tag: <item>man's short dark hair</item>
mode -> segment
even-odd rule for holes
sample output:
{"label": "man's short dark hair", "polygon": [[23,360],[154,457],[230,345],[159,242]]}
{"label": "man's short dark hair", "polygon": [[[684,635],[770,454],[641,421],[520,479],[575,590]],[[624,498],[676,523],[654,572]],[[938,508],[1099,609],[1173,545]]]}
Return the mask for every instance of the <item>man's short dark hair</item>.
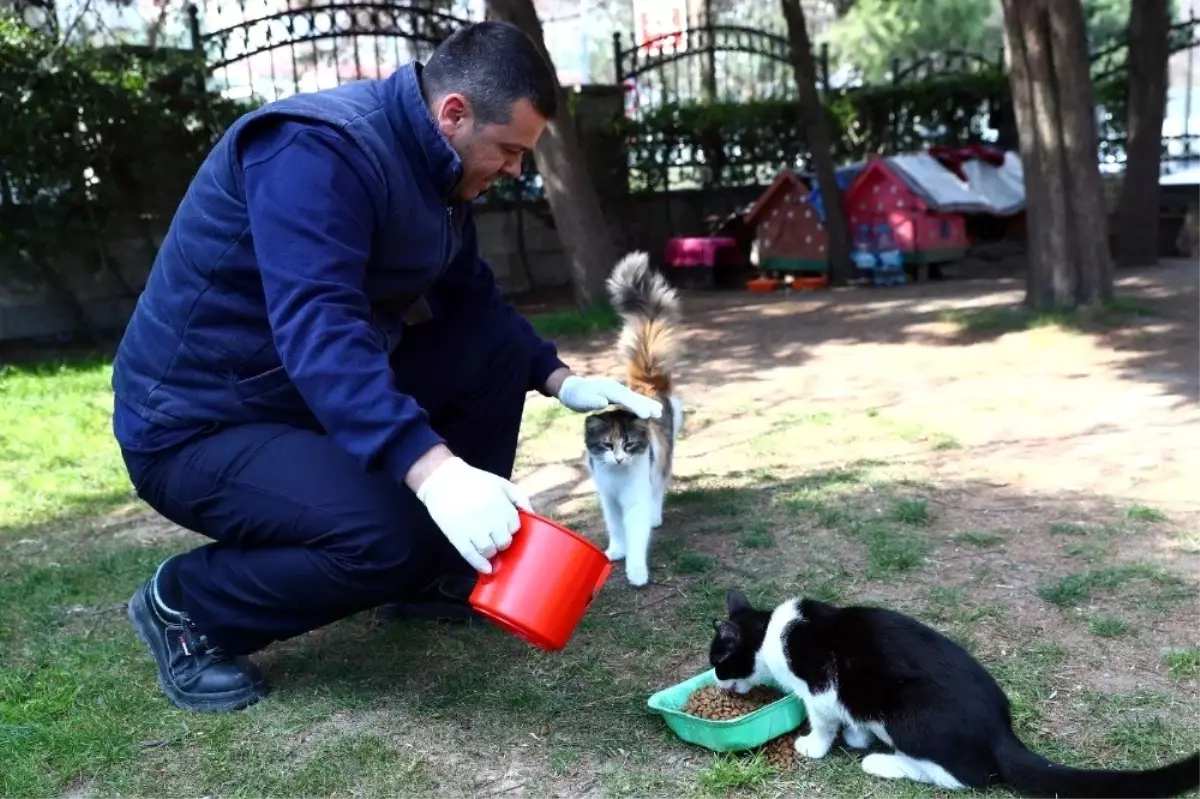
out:
{"label": "man's short dark hair", "polygon": [[524,99],[528,100],[539,114],[546,119],[553,118],[557,110],[557,84],[553,68],[531,39],[515,25],[499,21],[484,21],[470,24],[459,29],[437,46],[422,70],[423,91],[427,99],[432,100],[453,92],[462,93],[470,103],[479,124],[506,124],[510,121],[512,105]]}

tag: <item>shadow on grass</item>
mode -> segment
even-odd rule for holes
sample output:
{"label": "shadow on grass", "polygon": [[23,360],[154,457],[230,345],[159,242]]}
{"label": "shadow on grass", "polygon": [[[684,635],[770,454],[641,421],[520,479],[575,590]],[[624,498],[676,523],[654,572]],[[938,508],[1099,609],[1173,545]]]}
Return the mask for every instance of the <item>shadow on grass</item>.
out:
{"label": "shadow on grass", "polygon": [[1053,327],[1083,333],[1102,334],[1134,323],[1141,319],[1154,319],[1157,315],[1147,304],[1123,298],[1113,301],[1097,309],[1086,309],[1074,312],[1063,311],[1037,312],[1022,306],[996,306],[975,310],[954,310],[941,313],[940,320],[956,324],[961,330],[960,336],[966,339],[985,340],[992,336],[1043,328]]}
{"label": "shadow on grass", "polygon": [[97,365],[109,365],[116,350],[115,346],[95,345],[76,343],[33,343],[26,341],[0,341],[0,379],[6,374],[32,373],[39,374],[48,369],[87,370]]}
{"label": "shadow on grass", "polygon": [[112,513],[120,511],[124,515],[150,513],[149,508],[137,497],[132,488],[107,490],[98,492],[85,488],[74,492],[57,491],[54,499],[57,512],[48,518],[35,521],[18,521],[0,525],[0,549],[10,542],[26,539],[40,539],[47,536],[61,537],[74,535],[78,531],[104,529],[121,522],[112,518]]}

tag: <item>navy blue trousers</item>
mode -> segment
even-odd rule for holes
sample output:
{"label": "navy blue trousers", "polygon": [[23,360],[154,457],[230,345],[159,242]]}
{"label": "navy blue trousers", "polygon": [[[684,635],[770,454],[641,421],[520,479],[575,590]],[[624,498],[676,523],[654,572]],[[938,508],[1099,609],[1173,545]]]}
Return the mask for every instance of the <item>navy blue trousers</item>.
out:
{"label": "navy blue trousers", "polygon": [[[214,541],[179,556],[178,569],[182,606],[211,641],[233,654],[248,654],[276,641],[300,635],[360,611],[403,598],[446,573],[476,574],[444,537],[413,492],[382,470],[366,471],[324,433],[280,424],[264,423],[226,427],[162,453],[125,456],[137,494],[165,518]],[[429,413],[431,423],[453,452],[475,467],[510,479],[530,372],[529,347],[502,314],[483,313],[470,319],[434,320],[409,328],[391,360],[398,388],[413,397]]]}

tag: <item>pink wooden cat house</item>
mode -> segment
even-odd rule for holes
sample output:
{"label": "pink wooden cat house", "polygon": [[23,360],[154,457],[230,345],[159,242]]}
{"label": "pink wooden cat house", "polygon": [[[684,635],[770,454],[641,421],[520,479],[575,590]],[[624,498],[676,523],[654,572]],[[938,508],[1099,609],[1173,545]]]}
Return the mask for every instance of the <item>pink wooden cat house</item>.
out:
{"label": "pink wooden cat house", "polygon": [[802,276],[823,276],[815,282],[823,283],[829,267],[828,235],[817,211],[809,202],[810,187],[791,170],[784,170],[759,197],[745,215],[744,222],[754,230],[753,248],[757,251],[757,266],[763,273],[784,273],[803,280]]}
{"label": "pink wooden cat house", "polygon": [[963,214],[935,210],[919,195],[913,191],[888,163],[886,159],[872,156],[863,170],[845,191],[843,201],[851,238],[865,226],[874,231],[881,225],[888,225],[906,263],[922,265],[953,260],[964,255],[968,246],[965,221]]}

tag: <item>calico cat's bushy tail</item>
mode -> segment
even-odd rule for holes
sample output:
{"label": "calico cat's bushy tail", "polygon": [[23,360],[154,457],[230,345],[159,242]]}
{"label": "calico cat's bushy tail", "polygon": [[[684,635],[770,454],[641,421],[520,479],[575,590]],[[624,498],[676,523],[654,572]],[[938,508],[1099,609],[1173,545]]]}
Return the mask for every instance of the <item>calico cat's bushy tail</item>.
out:
{"label": "calico cat's bushy tail", "polygon": [[1186,792],[1194,792],[1200,785],[1200,753],[1158,768],[1141,771],[1096,770],[1075,768],[1057,764],[1031,751],[1014,735],[1009,735],[998,746],[996,754],[1002,780],[1022,795],[1066,799],[1153,799],[1177,796]]}
{"label": "calico cat's bushy tail", "polygon": [[654,397],[670,395],[672,386],[672,373],[678,348],[676,327],[681,317],[680,302],[676,291],[661,274],[652,270],[647,252],[631,252],[618,262],[607,281],[607,287],[613,307],[623,317],[623,325],[618,344],[618,351],[626,362],[628,386],[635,391]]}

